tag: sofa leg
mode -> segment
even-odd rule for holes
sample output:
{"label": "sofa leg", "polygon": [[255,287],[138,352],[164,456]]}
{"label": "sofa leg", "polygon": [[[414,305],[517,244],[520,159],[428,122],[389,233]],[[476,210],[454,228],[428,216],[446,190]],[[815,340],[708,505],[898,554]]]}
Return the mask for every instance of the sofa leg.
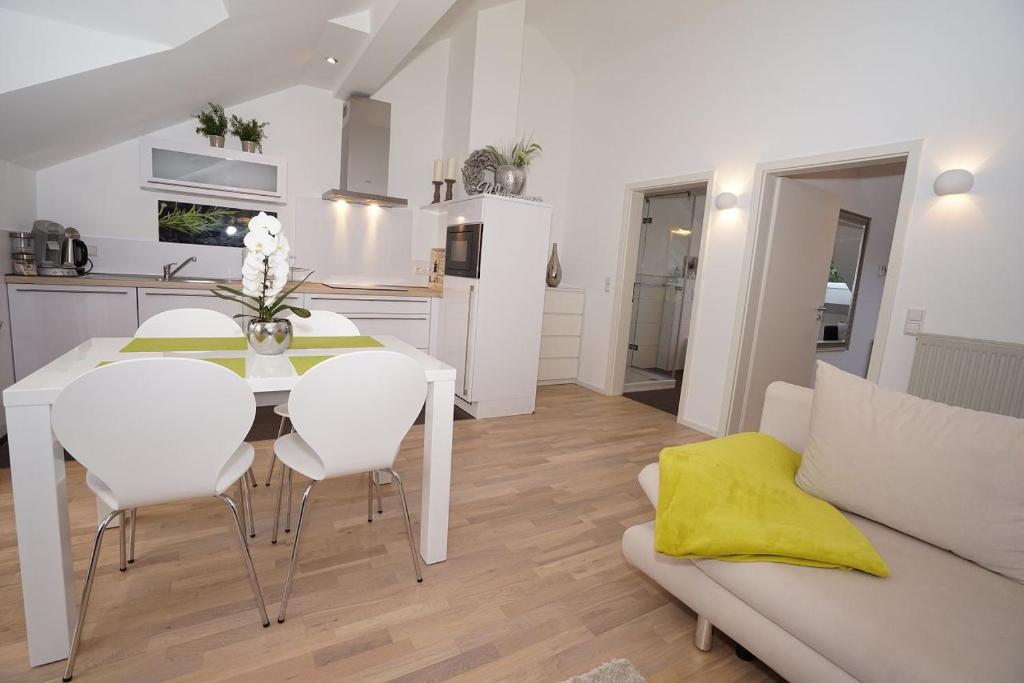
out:
{"label": "sofa leg", "polygon": [[711,650],[713,632],[714,628],[710,621],[702,615],[698,615],[695,636],[695,645],[697,649],[705,652]]}

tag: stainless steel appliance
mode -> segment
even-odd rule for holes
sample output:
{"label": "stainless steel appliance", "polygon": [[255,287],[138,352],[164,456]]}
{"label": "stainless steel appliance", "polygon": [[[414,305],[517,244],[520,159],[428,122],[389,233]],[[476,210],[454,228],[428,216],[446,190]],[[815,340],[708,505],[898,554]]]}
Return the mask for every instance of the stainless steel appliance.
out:
{"label": "stainless steel appliance", "polygon": [[405,207],[409,203],[407,199],[388,196],[388,189],[391,107],[389,103],[363,96],[352,96],[344,103],[342,127],[340,180],[339,187],[323,192],[322,199],[386,207]]}
{"label": "stainless steel appliance", "polygon": [[482,245],[482,239],[483,223],[468,223],[448,226],[446,238],[444,275],[451,276],[478,279],[480,275],[480,260]]}
{"label": "stainless steel appliance", "polygon": [[35,243],[31,232],[16,231],[10,233],[12,262],[13,273],[17,275],[36,275]]}
{"label": "stainless steel appliance", "polygon": [[77,229],[69,227],[64,230],[63,240],[61,244],[61,268],[74,268],[77,275],[83,275],[92,269],[92,263],[88,256],[88,248]]}
{"label": "stainless steel appliance", "polygon": [[37,274],[43,276],[76,276],[86,273],[91,266],[86,245],[80,238],[80,233],[74,228],[65,228],[57,222],[45,220],[38,220],[33,223],[32,233],[34,242]]}

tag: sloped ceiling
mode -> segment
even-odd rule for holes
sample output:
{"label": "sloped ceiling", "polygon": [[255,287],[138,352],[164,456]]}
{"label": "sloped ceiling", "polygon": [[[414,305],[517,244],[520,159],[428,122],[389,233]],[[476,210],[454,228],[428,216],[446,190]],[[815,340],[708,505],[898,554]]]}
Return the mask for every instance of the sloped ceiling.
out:
{"label": "sloped ceiling", "polygon": [[[0,158],[31,169],[46,167],[185,120],[211,100],[229,106],[303,82],[346,95],[354,90],[347,82],[361,79],[361,88],[378,88],[454,0],[173,0],[0,0],[0,21],[21,14],[40,25],[60,24],[33,36],[21,53],[3,56],[16,77],[32,71],[40,50],[60,56],[60,60],[84,66],[0,94]],[[105,63],[91,64],[83,57],[100,37],[108,47]],[[333,66],[324,61],[328,55],[338,60]]]}

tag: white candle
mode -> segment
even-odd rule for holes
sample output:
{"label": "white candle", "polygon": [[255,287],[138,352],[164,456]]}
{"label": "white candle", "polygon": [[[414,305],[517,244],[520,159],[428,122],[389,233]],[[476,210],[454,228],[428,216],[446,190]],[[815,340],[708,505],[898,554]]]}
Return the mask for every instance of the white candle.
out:
{"label": "white candle", "polygon": [[433,181],[439,182],[443,180],[442,159],[435,159],[433,169]]}
{"label": "white candle", "polygon": [[447,166],[447,174],[444,178],[453,180],[455,179],[456,169],[456,158],[449,158]]}

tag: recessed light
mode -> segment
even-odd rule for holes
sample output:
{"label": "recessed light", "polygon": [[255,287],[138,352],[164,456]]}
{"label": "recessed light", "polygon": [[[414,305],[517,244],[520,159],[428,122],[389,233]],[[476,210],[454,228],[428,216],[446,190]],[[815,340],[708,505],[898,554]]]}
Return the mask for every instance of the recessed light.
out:
{"label": "recessed light", "polygon": [[332,65],[337,64],[338,60],[334,57],[333,56],[329,56],[324,59],[327,63]]}

